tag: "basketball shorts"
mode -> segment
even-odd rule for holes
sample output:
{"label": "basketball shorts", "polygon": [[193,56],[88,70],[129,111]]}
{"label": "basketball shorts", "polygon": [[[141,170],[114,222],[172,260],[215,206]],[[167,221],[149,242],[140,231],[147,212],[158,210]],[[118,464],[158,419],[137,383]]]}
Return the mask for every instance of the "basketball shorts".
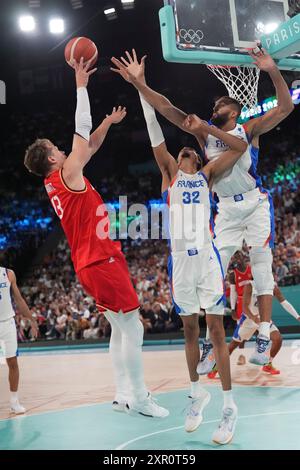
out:
{"label": "basketball shorts", "polygon": [[[241,318],[235,329],[232,339],[237,342],[247,341],[250,340],[257,330],[259,325],[257,323],[250,319],[244,314],[242,314]],[[275,331],[279,331],[275,324],[271,321],[270,332],[271,333]]]}
{"label": "basketball shorts", "polygon": [[103,261],[98,262],[84,268],[77,273],[78,278],[85,291],[95,299],[98,310],[103,313],[107,310],[117,313],[121,312],[126,313],[130,312],[139,308],[139,301],[131,281],[126,261],[124,255],[120,252],[119,254]]}
{"label": "basketball shorts", "polygon": [[217,206],[218,210],[214,222],[214,230],[216,237],[216,246],[220,249],[227,246],[234,246],[241,249],[244,239],[249,247],[264,247],[269,246],[273,249],[274,245],[275,230],[274,221],[274,211],[272,198],[267,191],[261,188],[257,188],[249,192],[231,197],[221,198]]}
{"label": "basketball shorts", "polygon": [[10,318],[10,319],[0,322],[0,341],[2,352],[5,358],[10,358],[18,356],[17,332],[16,328],[16,324],[14,318]]}
{"label": "basketball shorts", "polygon": [[210,245],[200,250],[191,250],[184,252],[174,252],[170,255],[168,263],[168,268],[172,298],[177,313],[183,316],[200,313],[200,309],[204,309],[209,314],[214,314],[223,315],[225,300],[223,271],[221,266],[220,257],[218,251],[211,243]]}

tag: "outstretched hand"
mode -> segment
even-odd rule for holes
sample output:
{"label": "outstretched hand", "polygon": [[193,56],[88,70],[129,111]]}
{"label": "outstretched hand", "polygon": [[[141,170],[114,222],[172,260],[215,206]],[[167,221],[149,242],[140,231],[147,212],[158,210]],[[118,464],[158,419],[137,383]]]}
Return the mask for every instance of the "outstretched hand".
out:
{"label": "outstretched hand", "polygon": [[112,124],[116,124],[121,122],[126,116],[127,112],[125,107],[119,106],[118,108],[114,107],[111,114],[110,115],[106,115],[106,120],[107,120]]}
{"label": "outstretched hand", "polygon": [[147,56],[143,56],[140,62],[138,60],[135,49],[132,49],[132,56],[127,50],[126,52],[127,60],[123,57],[119,60],[113,56],[111,60],[116,67],[117,68],[111,68],[111,70],[120,75],[128,82],[134,84],[139,83],[145,83],[145,60]]}
{"label": "outstretched hand", "polygon": [[264,48],[257,47],[253,49],[248,50],[249,55],[255,60],[254,64],[261,70],[267,72],[269,72],[277,68],[277,67],[273,59]]}
{"label": "outstretched hand", "polygon": [[74,60],[73,68],[75,69],[75,73],[76,81],[77,88],[83,87],[87,87],[88,84],[89,78],[92,74],[96,72],[97,68],[92,69],[88,70],[91,64],[91,61],[88,61],[84,66],[83,58],[82,56],[79,63],[75,61]]}

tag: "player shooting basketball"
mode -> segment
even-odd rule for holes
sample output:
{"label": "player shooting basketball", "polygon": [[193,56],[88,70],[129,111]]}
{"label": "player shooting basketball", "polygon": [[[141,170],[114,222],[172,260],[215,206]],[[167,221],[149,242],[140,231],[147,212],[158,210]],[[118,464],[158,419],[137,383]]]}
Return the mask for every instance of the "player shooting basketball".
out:
{"label": "player shooting basketball", "polygon": [[[80,62],[75,64],[77,91],[77,105],[75,117],[75,132],[71,153],[68,157],[51,142],[47,139],[39,139],[26,150],[25,165],[30,172],[45,178],[45,187],[55,211],[60,220],[71,249],[71,255],[76,274],[83,287],[95,300],[99,311],[105,315],[111,325],[110,351],[112,359],[116,385],[116,394],[113,404],[113,409],[120,411],[132,410],[145,416],[164,417],[169,414],[168,410],[157,405],[148,392],[144,380],[142,358],[143,326],[139,319],[139,302],[131,282],[125,258],[118,245],[109,238],[109,219],[101,197],[83,174],[84,167],[101,146],[111,125],[121,122],[126,117],[126,109],[121,107],[113,109],[112,114],[107,116],[96,130],[90,135],[92,121],[87,87],[89,78],[97,69],[88,70],[90,63],[83,65],[83,58]],[[103,227],[102,233],[98,227]]]}
{"label": "player shooting basketball", "polygon": [[[274,244],[274,222],[273,205],[271,195],[263,188],[261,179],[257,174],[257,167],[259,152],[259,137],[274,128],[292,112],[294,107],[288,87],[273,59],[264,49],[258,49],[249,52],[259,69],[268,73],[276,89],[278,107],[269,111],[264,115],[248,122],[244,127],[237,123],[241,110],[241,103],[227,96],[220,98],[215,104],[211,121],[215,125],[227,133],[249,143],[247,150],[230,171],[214,182],[213,189],[219,198],[218,213],[215,222],[216,244],[219,249],[224,270],[226,273],[231,256],[242,247],[243,239],[245,239],[250,250],[250,260],[253,277],[256,283],[260,319],[259,332],[256,343],[256,350],[250,360],[254,364],[263,365],[269,361],[266,352],[270,339],[270,328],[274,282],[272,271],[272,248]],[[201,119],[194,115],[190,116],[172,105],[168,99],[151,89],[145,82],[144,74],[145,56],[139,63],[136,57],[127,55],[127,59],[112,59],[118,73],[127,75],[128,80],[133,84],[150,104],[165,117],[180,128],[194,135],[197,139],[208,160],[215,160],[228,150],[228,146],[202,128]],[[209,372],[204,364],[203,373]],[[209,346],[205,352],[209,352]]]}

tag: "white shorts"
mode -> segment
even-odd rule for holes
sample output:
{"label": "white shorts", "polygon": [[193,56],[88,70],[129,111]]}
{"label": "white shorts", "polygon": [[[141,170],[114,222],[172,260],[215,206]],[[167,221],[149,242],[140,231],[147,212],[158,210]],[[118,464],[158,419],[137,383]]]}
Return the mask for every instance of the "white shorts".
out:
{"label": "white shorts", "polygon": [[[234,332],[233,337],[232,339],[237,342],[248,341],[249,341],[258,329],[258,324],[252,320],[250,319],[243,313],[240,319]],[[279,331],[275,324],[271,321],[270,332],[271,333],[277,331]]]}
{"label": "white shorts", "polygon": [[221,265],[219,253],[212,243],[210,245],[200,250],[190,250],[186,252],[176,252],[171,254],[169,258],[168,266],[171,288],[171,292],[173,300],[177,313],[183,316],[200,313],[200,309],[204,309],[209,314],[214,314],[223,315],[225,299],[223,271]]}
{"label": "white shorts", "polygon": [[17,333],[16,326],[14,318],[10,318],[9,320],[3,321],[0,322],[0,342],[3,350],[4,348],[4,357],[9,358],[16,357],[18,354]]}
{"label": "white shorts", "polygon": [[249,192],[231,197],[221,198],[218,204],[218,212],[214,220],[215,225],[214,229],[216,236],[216,246],[220,249],[227,246],[234,246],[241,249],[244,239],[249,247],[265,247],[267,246],[274,247],[275,228],[274,221],[274,211],[272,198],[268,192],[261,188],[257,188]]}

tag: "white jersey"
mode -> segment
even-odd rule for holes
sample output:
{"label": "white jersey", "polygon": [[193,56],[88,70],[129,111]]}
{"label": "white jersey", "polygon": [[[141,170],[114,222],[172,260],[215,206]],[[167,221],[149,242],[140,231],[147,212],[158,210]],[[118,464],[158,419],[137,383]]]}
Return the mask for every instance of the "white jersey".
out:
{"label": "white jersey", "polygon": [[171,248],[172,253],[188,251],[191,256],[198,250],[212,243],[211,220],[211,195],[206,177],[201,171],[191,175],[179,170],[167,191],[163,194],[165,202],[168,204],[168,225]]}
{"label": "white jersey", "polygon": [[14,317],[15,313],[12,305],[11,294],[11,285],[10,281],[8,277],[6,268],[0,266],[0,322],[8,320]]}
{"label": "white jersey", "polygon": [[251,299],[250,303],[249,308],[252,314],[255,316],[259,315],[258,303],[257,294],[254,281],[250,281],[250,283],[252,287],[252,292]]}
{"label": "white jersey", "polygon": [[[215,191],[219,197],[229,197],[245,193],[261,186],[261,179],[257,176],[256,171],[258,160],[259,149],[249,144],[247,150],[233,167],[232,169],[228,171],[217,181],[213,184],[213,191]],[[206,156],[209,161],[212,161],[220,157],[225,152],[230,149],[224,142],[209,134],[206,144]],[[245,130],[242,125],[237,124],[235,128],[227,133],[237,137],[248,143],[248,138]]]}

